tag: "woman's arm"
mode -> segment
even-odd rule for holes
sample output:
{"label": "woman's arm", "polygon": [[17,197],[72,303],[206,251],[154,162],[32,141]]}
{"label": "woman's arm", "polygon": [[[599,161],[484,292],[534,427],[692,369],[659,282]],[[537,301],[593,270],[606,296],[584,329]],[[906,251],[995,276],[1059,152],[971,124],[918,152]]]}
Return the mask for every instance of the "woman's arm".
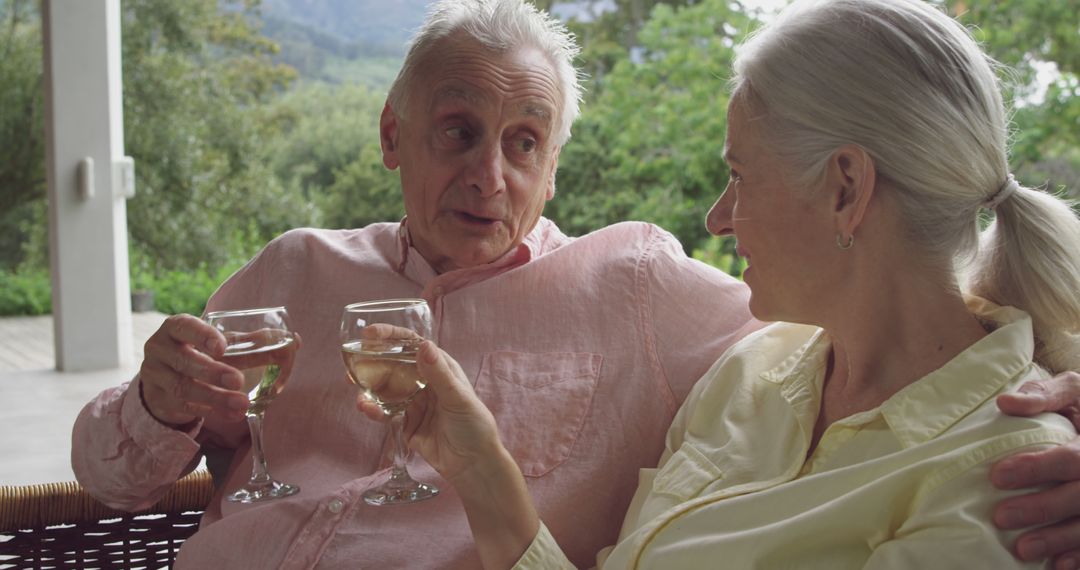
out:
{"label": "woman's arm", "polygon": [[445,478],[453,484],[463,503],[484,567],[490,569],[511,568],[529,547],[539,531],[539,518],[519,468],[499,439],[494,417],[478,398],[457,362],[430,342],[424,342],[417,357],[417,371],[428,386],[412,403],[406,415],[405,433],[410,447],[418,452]]}
{"label": "woman's arm", "polygon": [[469,469],[451,481],[460,496],[484,566],[488,569],[503,569],[513,567],[532,543],[539,529],[539,519],[526,486],[524,478],[513,459],[505,449],[500,447],[498,452],[476,463]]}

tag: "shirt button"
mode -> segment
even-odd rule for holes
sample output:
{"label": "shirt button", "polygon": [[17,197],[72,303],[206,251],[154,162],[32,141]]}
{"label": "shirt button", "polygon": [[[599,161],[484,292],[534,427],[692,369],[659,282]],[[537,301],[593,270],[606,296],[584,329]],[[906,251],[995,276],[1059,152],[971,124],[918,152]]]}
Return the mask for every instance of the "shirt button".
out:
{"label": "shirt button", "polygon": [[329,503],[328,508],[331,513],[337,514],[343,509],[344,505],[343,501],[339,499],[334,499]]}

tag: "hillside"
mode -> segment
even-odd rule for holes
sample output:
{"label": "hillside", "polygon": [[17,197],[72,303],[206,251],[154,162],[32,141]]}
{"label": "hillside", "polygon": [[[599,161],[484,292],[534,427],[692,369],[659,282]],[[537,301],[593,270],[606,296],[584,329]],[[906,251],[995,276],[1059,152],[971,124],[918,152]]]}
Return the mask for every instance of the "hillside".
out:
{"label": "hillside", "polygon": [[423,19],[429,0],[263,0],[263,11],[266,16],[281,20],[298,23],[340,40],[347,44],[360,44],[370,48],[401,52],[400,48]]}

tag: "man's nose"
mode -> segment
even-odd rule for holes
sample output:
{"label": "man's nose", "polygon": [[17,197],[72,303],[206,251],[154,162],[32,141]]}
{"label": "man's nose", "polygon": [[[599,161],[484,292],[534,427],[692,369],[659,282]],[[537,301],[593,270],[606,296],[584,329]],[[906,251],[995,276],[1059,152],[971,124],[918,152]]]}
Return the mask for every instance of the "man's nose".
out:
{"label": "man's nose", "polygon": [[706,217],[706,226],[708,231],[713,235],[720,236],[733,234],[732,212],[735,200],[733,191],[729,188],[724,191],[711,208]]}
{"label": "man's nose", "polygon": [[467,184],[471,187],[477,189],[483,197],[493,196],[505,190],[505,184],[503,169],[505,158],[501,144],[497,141],[490,144],[479,145],[475,149],[474,155],[470,158],[471,162],[467,170]]}

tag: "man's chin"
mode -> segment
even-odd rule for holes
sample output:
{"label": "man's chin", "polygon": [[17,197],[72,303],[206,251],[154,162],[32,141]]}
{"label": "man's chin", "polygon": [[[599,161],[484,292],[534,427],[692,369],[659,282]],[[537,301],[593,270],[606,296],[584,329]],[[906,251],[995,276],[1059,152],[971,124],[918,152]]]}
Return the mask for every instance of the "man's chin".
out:
{"label": "man's chin", "polygon": [[473,237],[463,236],[456,239],[445,241],[448,247],[444,247],[444,251],[451,254],[448,260],[454,269],[477,267],[496,261],[517,245],[508,239],[488,239]]}

